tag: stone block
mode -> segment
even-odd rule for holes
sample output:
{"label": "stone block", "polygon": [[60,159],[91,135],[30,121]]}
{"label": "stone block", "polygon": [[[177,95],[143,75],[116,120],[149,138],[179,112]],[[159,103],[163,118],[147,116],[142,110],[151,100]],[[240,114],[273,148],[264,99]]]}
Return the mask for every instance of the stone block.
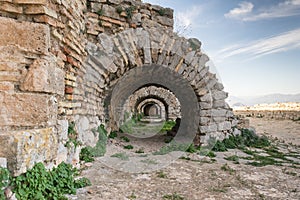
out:
{"label": "stone block", "polygon": [[7,168],[7,159],[3,157],[0,157],[0,167],[5,168]]}
{"label": "stone block", "polygon": [[228,93],[227,93],[223,91],[216,91],[218,92],[214,92],[213,95],[212,94],[214,100],[223,100],[227,98],[228,97]]}
{"label": "stone block", "polygon": [[46,5],[48,0],[12,0],[15,2],[13,3],[22,4],[37,4]]}
{"label": "stone block", "polygon": [[0,82],[0,92],[4,91],[9,92],[13,91],[14,89],[14,84],[13,84],[10,82]]}
{"label": "stone block", "polygon": [[26,172],[26,170],[33,167],[35,163],[40,162],[50,162],[56,159],[57,153],[57,135],[53,128],[47,128],[41,129],[18,131],[15,131],[3,133],[0,134],[0,157],[5,156],[7,159],[8,167],[15,176],[20,174]]}
{"label": "stone block", "polygon": [[218,131],[223,131],[232,129],[231,128],[231,122],[227,121],[219,123],[218,124]]}
{"label": "stone block", "polygon": [[58,138],[59,142],[66,141],[68,140],[68,130],[69,124],[67,120],[57,120],[57,124]]}
{"label": "stone block", "polygon": [[25,14],[34,14],[32,15],[41,14],[45,14],[56,19],[57,19],[58,16],[56,12],[53,10],[41,5],[36,5],[38,6],[34,6],[26,7],[24,10]]}
{"label": "stone block", "polygon": [[11,45],[27,51],[43,54],[47,54],[50,47],[50,30],[48,26],[41,24],[34,23],[30,22],[19,22],[15,20],[2,17],[0,17],[0,46],[9,46]]}
{"label": "stone block", "polygon": [[57,106],[56,99],[50,95],[36,94],[16,94],[0,93],[0,126],[24,126],[28,127],[33,126],[40,126],[38,127],[54,124],[57,116]]}
{"label": "stone block", "polygon": [[212,109],[212,116],[215,117],[222,117],[226,116],[227,110],[223,109]]}
{"label": "stone block", "polygon": [[32,65],[31,65],[23,83],[19,86],[22,91],[41,92],[56,94],[63,95],[65,86],[64,79],[64,71],[56,66],[56,60],[52,57],[44,57],[46,58],[41,58],[34,61]]}
{"label": "stone block", "polygon": [[0,4],[0,10],[5,11],[10,13],[14,13],[21,14],[23,11],[22,7],[20,7],[20,6],[9,3],[4,3],[6,2]]}

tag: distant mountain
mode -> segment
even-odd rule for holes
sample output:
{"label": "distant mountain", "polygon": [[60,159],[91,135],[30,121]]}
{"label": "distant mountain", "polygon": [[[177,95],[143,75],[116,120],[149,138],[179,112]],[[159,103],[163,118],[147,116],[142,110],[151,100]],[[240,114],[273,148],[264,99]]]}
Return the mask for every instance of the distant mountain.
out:
{"label": "distant mountain", "polygon": [[229,96],[227,100],[226,100],[230,106],[234,107],[241,106],[251,106],[257,104],[262,104],[267,103],[265,104],[276,103],[295,102],[300,102],[300,93],[298,94],[271,94],[262,96],[250,97],[243,97]]}

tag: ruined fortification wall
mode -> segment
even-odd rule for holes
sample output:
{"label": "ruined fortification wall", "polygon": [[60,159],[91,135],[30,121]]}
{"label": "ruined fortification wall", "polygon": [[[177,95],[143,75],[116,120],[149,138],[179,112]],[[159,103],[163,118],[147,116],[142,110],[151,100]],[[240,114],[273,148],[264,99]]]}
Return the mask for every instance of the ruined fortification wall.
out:
{"label": "ruined fortification wall", "polygon": [[38,162],[43,162],[50,167],[64,161],[74,164],[78,164],[80,147],[65,145],[69,142],[68,132],[71,122],[75,122],[77,134],[76,139],[83,145],[95,145],[98,136],[92,130],[112,117],[105,100],[116,84],[125,73],[133,68],[147,64],[158,64],[169,68],[183,77],[191,86],[198,100],[197,104],[202,110],[195,110],[199,116],[197,142],[199,143],[200,135],[207,139],[211,134],[221,139],[227,134],[236,123],[233,119],[233,113],[223,100],[228,96],[222,91],[223,87],[205,64],[208,60],[207,56],[200,51],[201,43],[196,40],[188,40],[180,37],[173,33],[173,10],[143,3],[139,0],[0,0],[0,148],[0,157],[7,157],[8,167],[16,175],[24,172]]}

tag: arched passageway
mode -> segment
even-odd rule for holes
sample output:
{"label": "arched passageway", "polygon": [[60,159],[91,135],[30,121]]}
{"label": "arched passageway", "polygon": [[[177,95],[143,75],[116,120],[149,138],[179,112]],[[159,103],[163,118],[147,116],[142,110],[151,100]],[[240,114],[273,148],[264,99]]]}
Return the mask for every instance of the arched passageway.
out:
{"label": "arched passageway", "polygon": [[[135,92],[142,88],[153,86],[166,89],[175,95],[180,105],[181,124],[177,134],[182,136],[193,135],[195,143],[205,143],[212,137],[218,139],[222,139],[230,132],[232,127],[233,113],[224,100],[227,96],[221,83],[218,82],[216,75],[209,72],[209,68],[206,64],[209,59],[193,41],[180,37],[173,33],[155,28],[140,28],[138,29],[129,29],[114,35],[101,34],[98,36],[99,42],[96,44],[88,43],[88,49],[89,57],[87,61],[87,70],[86,74],[90,85],[94,82],[99,86],[99,90],[106,100],[104,106],[107,114],[103,117],[110,121],[108,124],[112,129],[118,129],[122,123],[124,107],[126,107],[126,103]],[[160,97],[162,94],[155,94]]]}

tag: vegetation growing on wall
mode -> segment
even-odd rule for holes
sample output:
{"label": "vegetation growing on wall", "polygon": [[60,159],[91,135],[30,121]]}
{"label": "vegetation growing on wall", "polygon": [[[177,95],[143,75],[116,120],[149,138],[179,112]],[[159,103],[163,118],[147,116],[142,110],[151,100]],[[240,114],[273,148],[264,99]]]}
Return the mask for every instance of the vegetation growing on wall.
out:
{"label": "vegetation growing on wall", "polygon": [[85,162],[90,162],[94,160],[93,157],[99,157],[104,156],[104,155],[106,152],[106,146],[108,138],[108,133],[103,124],[101,124],[96,131],[97,133],[98,131],[98,142],[97,142],[95,147],[91,147],[89,146],[82,148],[81,152],[80,153],[80,160],[87,161]]}

